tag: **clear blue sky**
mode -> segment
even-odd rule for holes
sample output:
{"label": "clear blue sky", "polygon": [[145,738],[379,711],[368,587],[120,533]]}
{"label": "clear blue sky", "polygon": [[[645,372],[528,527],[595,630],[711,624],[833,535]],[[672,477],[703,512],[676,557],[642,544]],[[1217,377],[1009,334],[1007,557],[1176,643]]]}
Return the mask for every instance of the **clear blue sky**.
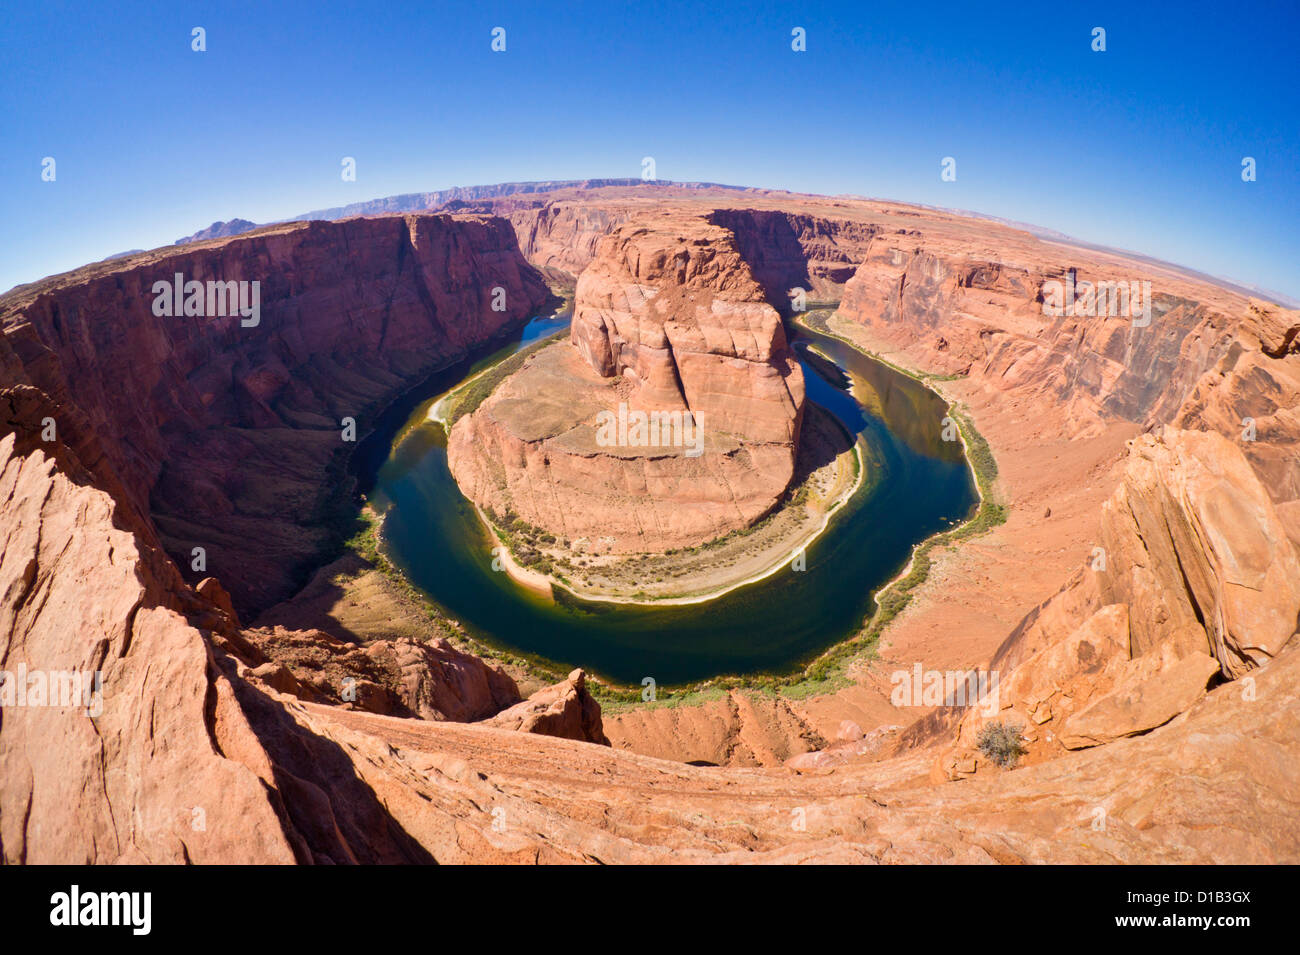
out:
{"label": "clear blue sky", "polygon": [[[404,192],[510,180],[638,176],[642,156],[654,156],[659,177],[884,197],[967,209],[1022,220],[1300,296],[1300,104],[1298,4],[966,3],[726,4],[264,2],[250,3],[7,4],[0,22],[0,114],[5,122],[0,174],[0,290],[127,249],[163,245],[221,218],[278,219],[314,209]],[[339,179],[344,155],[358,159],[357,183]],[[490,30],[506,27],[507,52],[490,52]],[[193,26],[207,29],[207,53],[189,49]],[[957,181],[940,182],[940,160],[956,157]],[[1242,156],[1257,159],[1257,182],[1241,182]],[[794,26],[807,29],[807,53],[789,49]],[[1107,52],[1089,49],[1094,26],[1107,29]],[[56,158],[57,181],[41,181],[41,160]]]}

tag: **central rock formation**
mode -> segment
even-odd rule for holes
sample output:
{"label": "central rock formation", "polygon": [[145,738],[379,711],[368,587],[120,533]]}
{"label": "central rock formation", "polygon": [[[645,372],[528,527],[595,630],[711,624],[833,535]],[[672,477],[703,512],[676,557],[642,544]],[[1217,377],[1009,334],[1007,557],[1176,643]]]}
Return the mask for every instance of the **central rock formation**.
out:
{"label": "central rock formation", "polygon": [[[449,466],[468,498],[500,515],[512,513],[529,523],[569,539],[600,537],[612,552],[643,552],[695,545],[752,523],[774,508],[793,477],[804,404],[803,376],[786,340],[780,318],[736,246],[735,234],[701,216],[669,213],[621,225],[605,238],[577,284],[570,342],[540,352],[471,414],[455,423],[449,444]],[[622,430],[601,432],[601,424],[641,413],[651,420],[695,421],[702,442],[693,446],[689,429],[681,442],[624,440]]]}

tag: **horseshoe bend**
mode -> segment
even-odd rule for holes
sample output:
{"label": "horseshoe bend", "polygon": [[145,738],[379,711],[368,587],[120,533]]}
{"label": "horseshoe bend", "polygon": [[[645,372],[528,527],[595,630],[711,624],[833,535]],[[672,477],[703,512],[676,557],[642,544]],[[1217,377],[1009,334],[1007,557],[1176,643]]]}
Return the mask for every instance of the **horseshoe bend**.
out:
{"label": "horseshoe bend", "polygon": [[0,852],[9,863],[778,862],[1298,863],[1300,839],[1300,312],[1201,273],[994,219],[898,202],[699,184],[597,180],[500,185],[388,198],[351,211],[261,226],[248,222],[21,285],[0,296],[1,659]]}

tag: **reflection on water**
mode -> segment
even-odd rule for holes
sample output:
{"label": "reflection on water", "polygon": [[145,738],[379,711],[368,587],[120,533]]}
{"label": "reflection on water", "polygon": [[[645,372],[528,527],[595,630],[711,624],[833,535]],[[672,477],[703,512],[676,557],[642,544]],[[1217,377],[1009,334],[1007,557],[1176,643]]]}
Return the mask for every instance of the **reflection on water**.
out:
{"label": "reflection on water", "polygon": [[[432,400],[469,374],[563,327],[566,319],[531,322],[519,341],[481,361],[435,375],[412,400],[390,410],[371,445],[358,450],[359,476],[385,517],[383,544],[391,560],[420,588],[485,642],[586,669],[622,683],[637,684],[647,675],[661,684],[680,684],[723,674],[788,672],[854,632],[874,607],[871,593],[899,571],[915,543],[969,515],[977,498],[959,443],[940,440],[946,403],[924,386],[832,338],[800,329],[795,339],[810,399],[829,410],[856,436],[868,468],[864,489],[837,511],[829,529],[808,549],[803,572],[786,568],[759,582],[700,605],[653,607],[551,601],[520,588],[491,566],[490,540],[448,472],[444,431],[423,419]],[[822,360],[805,352],[810,343],[835,363],[818,371],[812,366]],[[390,447],[391,435],[404,435]]]}

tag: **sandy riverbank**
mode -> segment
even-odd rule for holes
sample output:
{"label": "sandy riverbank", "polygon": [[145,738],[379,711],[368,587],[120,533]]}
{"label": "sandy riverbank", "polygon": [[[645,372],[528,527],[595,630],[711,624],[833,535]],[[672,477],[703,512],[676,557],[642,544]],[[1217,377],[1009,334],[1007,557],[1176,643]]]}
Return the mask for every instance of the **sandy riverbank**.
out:
{"label": "sandy riverbank", "polygon": [[[566,547],[537,547],[549,563],[562,565],[565,579],[524,566],[503,546],[499,554],[504,571],[524,587],[550,596],[552,587],[582,601],[616,604],[665,606],[704,603],[770,577],[792,563],[829,528],[835,513],[864,486],[869,470],[860,447],[852,443],[820,467],[807,467],[790,498],[756,528],[683,552],[654,555],[591,555]],[[834,441],[848,445],[842,428],[829,413],[819,408],[811,414],[806,446],[800,451],[813,459],[825,454]],[[481,510],[478,516],[498,539],[503,536]]]}

